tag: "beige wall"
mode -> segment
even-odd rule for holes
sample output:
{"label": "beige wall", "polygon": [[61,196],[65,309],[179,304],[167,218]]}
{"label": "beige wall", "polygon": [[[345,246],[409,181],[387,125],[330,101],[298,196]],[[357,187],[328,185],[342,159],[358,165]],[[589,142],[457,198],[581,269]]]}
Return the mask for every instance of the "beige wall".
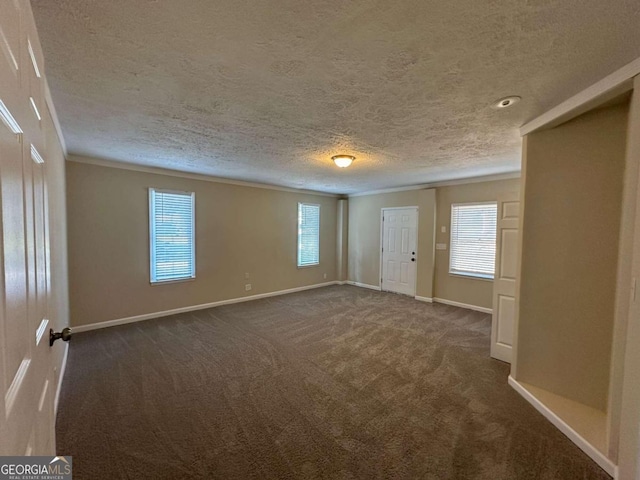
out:
{"label": "beige wall", "polygon": [[337,223],[336,256],[337,264],[336,279],[342,282],[346,281],[348,276],[348,199],[340,199],[337,203]]}
{"label": "beige wall", "polygon": [[[337,198],[333,197],[243,186],[73,162],[67,162],[67,192],[71,323],[76,326],[258,294],[333,281],[336,277]],[[196,192],[196,280],[151,286],[149,280],[149,242],[148,187],[153,187]],[[321,204],[320,266],[297,268],[297,202]],[[245,292],[245,283],[252,283],[252,291]],[[245,280],[245,273],[250,273],[250,280]]]}
{"label": "beige wall", "polygon": [[431,190],[411,190],[398,192],[350,197],[348,218],[349,246],[348,260],[349,264],[349,281],[380,287],[381,213],[382,208],[410,206],[415,206],[419,208],[418,219],[417,276],[416,295],[431,298],[433,286],[433,253],[434,245],[433,240],[435,209],[435,192]]}
{"label": "beige wall", "polygon": [[[519,192],[520,179],[511,179],[485,182],[471,183],[430,189],[414,190],[350,197],[349,202],[349,280],[360,283],[376,286],[380,286],[380,212],[383,207],[419,206],[418,237],[418,273],[416,295],[429,298],[438,298],[486,308],[492,308],[493,281],[449,275],[448,271],[449,263],[450,215],[452,203],[475,202],[497,200],[499,196],[508,192]],[[447,251],[435,250],[435,243],[447,243]],[[445,227],[447,232],[441,233],[441,227]]]}
{"label": "beige wall", "polygon": [[628,106],[622,105],[591,112],[553,129],[537,132],[527,137],[525,194],[517,357],[517,379],[601,410],[606,410],[608,394],[621,205],[622,182],[624,167]]}
{"label": "beige wall", "polygon": [[[434,297],[486,308],[492,308],[493,281],[449,274],[451,204],[462,203],[496,201],[503,195],[512,192],[519,193],[520,187],[520,179],[503,180],[465,184],[436,188],[437,195],[436,243],[444,243],[448,246],[446,250],[435,250],[435,268]],[[442,227],[445,227],[446,231],[442,233]]]}
{"label": "beige wall", "polygon": [[417,284],[416,295],[426,298],[433,298],[435,258],[434,254],[435,248],[435,232],[436,220],[435,216],[436,208],[436,191],[433,189],[418,190],[418,204],[419,208],[422,213],[419,218],[418,231],[418,248],[420,248],[418,262],[419,271],[417,275]]}

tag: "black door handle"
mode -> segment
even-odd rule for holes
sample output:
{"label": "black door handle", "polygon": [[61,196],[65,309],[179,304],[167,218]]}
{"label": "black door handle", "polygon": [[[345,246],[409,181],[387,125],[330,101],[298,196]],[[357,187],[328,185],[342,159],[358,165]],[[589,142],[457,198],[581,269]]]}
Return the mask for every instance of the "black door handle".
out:
{"label": "black door handle", "polygon": [[62,332],[54,332],[53,329],[50,329],[50,346],[52,346],[57,339],[61,339],[66,342],[67,342],[71,339],[72,333],[71,328],[67,327],[62,330]]}
{"label": "black door handle", "polygon": [[415,262],[415,258],[412,258],[411,261],[414,262]]}

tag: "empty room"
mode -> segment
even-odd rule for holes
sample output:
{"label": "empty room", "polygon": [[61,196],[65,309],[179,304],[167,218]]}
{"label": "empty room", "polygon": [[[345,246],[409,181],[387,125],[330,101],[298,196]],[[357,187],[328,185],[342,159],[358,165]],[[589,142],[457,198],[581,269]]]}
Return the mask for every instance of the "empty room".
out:
{"label": "empty room", "polygon": [[640,480],[640,150],[640,4],[635,0],[356,1],[181,2],[165,0],[0,0],[0,479],[451,479]]}

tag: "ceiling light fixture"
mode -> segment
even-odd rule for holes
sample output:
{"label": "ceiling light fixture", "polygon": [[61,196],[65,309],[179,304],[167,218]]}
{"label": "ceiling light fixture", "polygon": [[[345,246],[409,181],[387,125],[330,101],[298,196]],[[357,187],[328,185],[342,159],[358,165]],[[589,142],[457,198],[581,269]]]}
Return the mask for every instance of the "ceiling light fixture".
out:
{"label": "ceiling light fixture", "polygon": [[355,160],[355,156],[345,155],[338,155],[331,157],[334,162],[338,167],[343,168],[349,167],[354,160]]}
{"label": "ceiling light fixture", "polygon": [[521,97],[517,96],[510,96],[501,99],[494,104],[493,108],[497,109],[501,109],[509,107],[517,103],[521,100]]}

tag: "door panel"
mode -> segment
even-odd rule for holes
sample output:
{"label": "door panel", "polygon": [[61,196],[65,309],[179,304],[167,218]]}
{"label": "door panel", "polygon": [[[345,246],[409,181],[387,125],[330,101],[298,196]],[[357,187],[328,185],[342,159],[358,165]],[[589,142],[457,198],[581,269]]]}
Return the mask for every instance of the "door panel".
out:
{"label": "door panel", "polygon": [[386,260],[385,262],[383,259],[383,271],[382,284],[387,286],[385,287],[383,285],[382,289],[384,290],[390,287],[389,286],[394,284],[397,280],[395,276],[396,270],[394,261]]}
{"label": "door panel", "polygon": [[4,309],[5,313],[4,330],[5,335],[4,362],[5,367],[4,372],[7,385],[11,384],[22,362],[28,355],[28,321],[26,300],[27,294],[27,281],[26,277],[24,224],[23,205],[24,191],[22,181],[22,146],[18,137],[10,132],[4,125],[0,125],[0,184],[2,204],[2,241],[3,249]]}
{"label": "door panel", "polygon": [[382,227],[383,231],[382,246],[382,278],[381,286],[383,290],[415,296],[416,269],[417,261],[416,251],[417,243],[417,208],[407,208],[405,209],[383,209]]}
{"label": "door panel", "polygon": [[[31,428],[23,429],[25,425],[31,425],[29,413],[35,397],[33,375],[31,332],[27,299],[29,295],[27,267],[25,252],[27,243],[25,236],[25,198],[22,136],[13,134],[3,123],[0,127],[0,200],[2,204],[2,275],[4,290],[4,314],[2,318],[2,342],[0,346],[3,360],[3,414],[1,418],[6,421],[2,438],[22,437],[21,443],[26,444]],[[10,446],[0,442],[0,452],[8,455]]]}
{"label": "door panel", "polygon": [[[48,316],[50,290],[49,245],[46,158],[42,121],[50,121],[44,96],[43,61],[28,1],[2,1],[0,5],[0,134],[0,284],[2,291],[0,300],[0,455],[51,454],[55,451],[54,414],[55,381],[48,337],[50,324]],[[38,120],[35,114],[36,108],[42,119]],[[40,153],[32,156],[32,148]]]}
{"label": "door panel", "polygon": [[512,346],[515,312],[515,299],[509,296],[499,295],[498,298],[498,317],[501,321],[497,325],[498,330],[497,335],[497,341],[499,344]]}
{"label": "door panel", "polygon": [[35,258],[36,304],[36,309],[37,313],[35,319],[38,326],[41,324],[42,320],[46,318],[47,298],[47,271],[46,262],[45,235],[44,182],[43,169],[41,164],[33,164],[33,184],[34,212]]}
{"label": "door panel", "polygon": [[[407,255],[405,254],[409,254],[409,232],[410,234],[409,228],[405,227],[403,227],[401,231],[402,242],[402,246],[401,253]],[[404,219],[407,216],[403,216],[403,220],[403,221],[407,221]]]}
{"label": "door panel", "polygon": [[400,282],[403,284],[408,284],[410,280],[409,279],[409,272],[410,268],[408,263],[406,262],[401,263]]}
{"label": "door panel", "polygon": [[515,300],[518,252],[518,242],[519,202],[516,194],[512,194],[498,200],[498,210],[499,214],[497,223],[495,273],[494,282],[491,356],[497,359],[511,363],[515,314]]}
{"label": "door panel", "polygon": [[[388,243],[388,250],[391,254],[396,252],[396,229],[392,227],[389,228]],[[390,222],[394,222],[395,220],[395,216],[389,219]]]}
{"label": "door panel", "polygon": [[12,134],[3,124],[0,128],[0,184],[2,252],[2,281],[5,294],[3,299],[2,334],[0,345],[3,368],[3,392],[2,413],[0,417],[0,454],[21,454],[27,450],[35,454],[47,454],[53,452],[53,400],[51,392],[52,374],[48,341],[48,328],[47,312],[48,300],[47,279],[45,193],[42,165],[34,164],[29,150],[24,145],[25,136]]}

